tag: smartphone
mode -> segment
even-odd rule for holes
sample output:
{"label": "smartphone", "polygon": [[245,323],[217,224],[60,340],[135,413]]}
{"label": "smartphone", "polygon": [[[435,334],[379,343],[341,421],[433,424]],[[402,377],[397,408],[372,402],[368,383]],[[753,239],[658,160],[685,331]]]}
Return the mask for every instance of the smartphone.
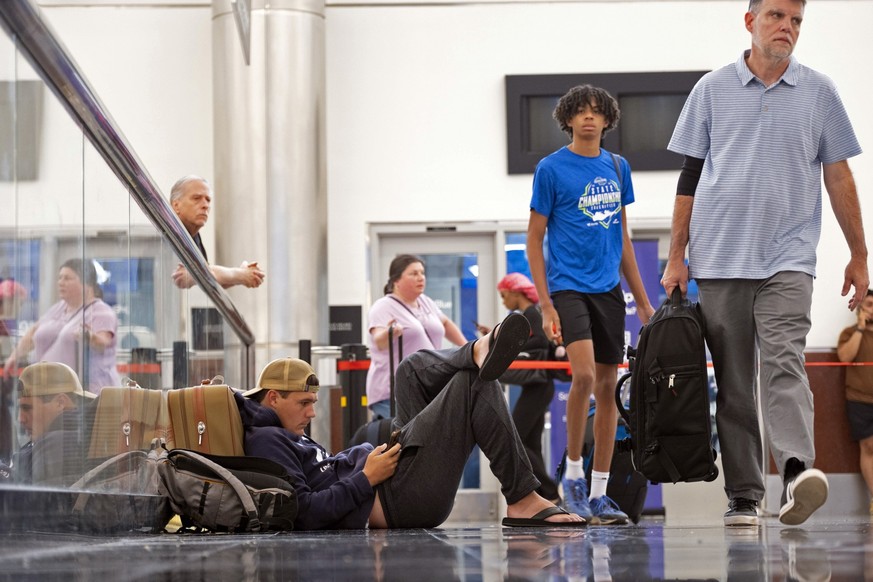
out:
{"label": "smartphone", "polygon": [[389,449],[399,442],[399,436],[402,430],[396,430],[391,433],[387,444],[387,448]]}
{"label": "smartphone", "polygon": [[473,324],[477,329],[482,326],[481,325],[481,324],[474,319],[472,320],[471,320]]}

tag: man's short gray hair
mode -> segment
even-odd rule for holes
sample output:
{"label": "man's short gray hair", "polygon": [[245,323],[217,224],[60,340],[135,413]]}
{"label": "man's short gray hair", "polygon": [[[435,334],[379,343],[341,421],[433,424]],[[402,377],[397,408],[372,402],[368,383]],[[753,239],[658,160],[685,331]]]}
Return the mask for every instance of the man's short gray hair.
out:
{"label": "man's short gray hair", "polygon": [[[757,14],[763,1],[764,0],[750,0],[748,10],[748,12],[753,12],[751,13]],[[799,0],[805,9],[806,3],[807,5],[807,0]]]}
{"label": "man's short gray hair", "polygon": [[204,184],[209,191],[210,195],[212,195],[212,191],[211,186],[207,180],[199,176],[191,174],[183,177],[176,181],[176,183],[172,186],[170,194],[170,203],[179,199],[183,196],[186,185],[192,182],[200,182]]}

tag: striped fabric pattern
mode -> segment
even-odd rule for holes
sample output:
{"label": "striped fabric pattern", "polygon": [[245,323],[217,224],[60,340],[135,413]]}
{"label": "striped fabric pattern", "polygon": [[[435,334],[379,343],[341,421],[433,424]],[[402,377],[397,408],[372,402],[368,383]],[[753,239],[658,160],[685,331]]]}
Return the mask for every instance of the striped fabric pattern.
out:
{"label": "striped fabric pattern", "polygon": [[826,76],[798,63],[794,56],[781,79],[767,88],[749,70],[745,61],[748,50],[735,63],[709,73],[700,80],[688,98],[668,147],[671,151],[706,160],[696,192],[690,228],[689,268],[693,278],[730,278],[763,279],[785,270],[799,271],[815,276],[816,251],[821,229],[821,166],[859,155],[862,151],[834,83]]}

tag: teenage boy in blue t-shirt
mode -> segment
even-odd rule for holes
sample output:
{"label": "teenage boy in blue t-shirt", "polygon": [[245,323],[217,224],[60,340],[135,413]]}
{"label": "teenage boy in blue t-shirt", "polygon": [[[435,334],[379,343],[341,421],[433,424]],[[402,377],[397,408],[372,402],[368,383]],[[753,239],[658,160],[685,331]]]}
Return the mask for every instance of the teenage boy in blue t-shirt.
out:
{"label": "teenage boy in blue t-shirt", "polygon": [[[644,325],[654,313],[639,273],[627,227],[626,206],[634,201],[629,163],[601,148],[603,135],[617,126],[620,116],[617,102],[604,90],[587,85],[574,87],[560,99],[552,115],[572,142],[540,161],[535,172],[527,241],[527,249],[531,272],[541,301],[544,331],[550,339],[565,344],[573,375],[567,406],[567,467],[562,483],[566,508],[586,518],[590,523],[627,524],[627,516],[606,494],[617,423],[617,411],[614,396],[618,365],[623,361],[625,305],[619,274],[624,274],[635,300],[639,317]],[[595,396],[594,432],[595,448],[590,492],[584,476],[581,455],[591,393]],[[546,271],[543,241],[548,230],[548,277]]]}

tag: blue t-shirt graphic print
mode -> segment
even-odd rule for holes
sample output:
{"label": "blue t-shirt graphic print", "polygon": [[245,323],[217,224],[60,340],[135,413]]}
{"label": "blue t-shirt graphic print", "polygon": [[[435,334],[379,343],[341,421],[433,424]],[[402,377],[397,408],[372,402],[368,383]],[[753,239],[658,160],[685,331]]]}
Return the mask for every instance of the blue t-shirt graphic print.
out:
{"label": "blue t-shirt graphic print", "polygon": [[586,184],[582,195],[579,199],[578,208],[587,216],[591,218],[591,222],[588,226],[601,226],[608,229],[611,224],[620,224],[619,218],[622,207],[620,186],[614,181],[598,176],[593,181]]}

